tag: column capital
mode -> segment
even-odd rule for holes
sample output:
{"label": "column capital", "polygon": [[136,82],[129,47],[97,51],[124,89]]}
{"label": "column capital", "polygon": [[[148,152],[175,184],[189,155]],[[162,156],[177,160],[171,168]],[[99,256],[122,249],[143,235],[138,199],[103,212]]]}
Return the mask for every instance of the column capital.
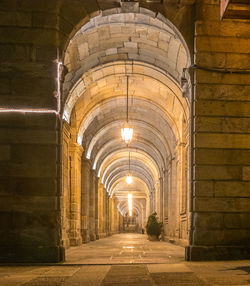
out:
{"label": "column capital", "polygon": [[69,146],[69,151],[72,152],[79,152],[77,153],[81,156],[83,154],[84,150],[84,148],[78,144],[76,143],[70,143]]}

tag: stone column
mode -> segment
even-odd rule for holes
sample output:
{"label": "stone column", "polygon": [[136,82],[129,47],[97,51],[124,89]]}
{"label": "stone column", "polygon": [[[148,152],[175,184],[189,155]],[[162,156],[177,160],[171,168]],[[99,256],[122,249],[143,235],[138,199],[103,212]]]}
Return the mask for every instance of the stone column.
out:
{"label": "stone column", "polygon": [[155,190],[154,188],[151,192],[150,201],[150,214],[152,214],[155,210]]}
{"label": "stone column", "polygon": [[145,200],[147,200],[146,203],[146,216],[148,220],[148,216],[152,213],[151,207],[151,203],[152,197],[150,194],[149,197]]}
{"label": "stone column", "polygon": [[88,243],[90,239],[89,234],[89,202],[90,182],[90,172],[91,168],[89,160],[86,159],[84,155],[83,154],[82,163],[82,185],[81,204],[81,228],[82,242],[84,243]]}
{"label": "stone column", "polygon": [[159,203],[160,207],[159,208],[159,212],[158,217],[159,215],[160,221],[164,222],[163,221],[164,219],[163,215],[164,203],[164,188],[163,177],[160,177],[159,180]]}
{"label": "stone column", "polygon": [[89,203],[89,231],[90,241],[94,241],[96,240],[95,227],[95,196],[96,190],[95,192],[96,182],[96,174],[94,170],[91,170],[90,173],[90,184]]}
{"label": "stone column", "polygon": [[[250,259],[250,170],[249,141],[250,137],[249,120],[249,91],[250,79],[249,75],[245,74],[247,54],[249,55],[249,25],[238,19],[222,21],[218,17],[220,7],[217,2],[199,1],[196,5],[195,40],[195,64],[205,67],[214,67],[210,70],[204,70],[196,69],[194,75],[194,90],[195,100],[190,104],[194,106],[192,117],[193,123],[191,137],[192,167],[191,174],[192,190],[190,206],[192,214],[192,222],[190,238],[190,245],[186,250],[186,260],[193,260]],[[225,24],[231,27],[225,36]],[[221,69],[223,74],[214,73],[214,69]],[[241,72],[227,73],[231,69]],[[204,27],[211,27],[209,32]]]}
{"label": "stone column", "polygon": [[100,201],[101,201],[99,197],[98,184],[99,179],[98,178],[95,172],[95,229],[96,239],[99,239],[99,209],[98,205]]}
{"label": "stone column", "polygon": [[144,228],[144,230],[147,223],[147,221],[146,206],[146,202],[142,204],[142,228]]}
{"label": "stone column", "polygon": [[177,217],[179,213],[178,210],[178,192],[177,185],[178,187],[177,177],[178,161],[176,157],[176,155],[172,161],[171,168],[171,185],[169,199],[169,227],[170,235],[172,238],[176,238],[178,224],[177,226]]}
{"label": "stone column", "polygon": [[69,206],[70,212],[70,220],[69,218],[70,225],[69,234],[70,246],[76,246],[82,244],[81,229],[81,167],[82,169],[81,159],[83,151],[83,148],[77,144],[71,143],[69,148],[70,164],[70,170],[69,174],[70,178],[69,188],[70,198]]}
{"label": "stone column", "polygon": [[168,169],[164,171],[163,186],[164,189],[163,194],[164,207],[163,210],[163,218],[164,232],[164,236],[167,236],[168,232],[168,221],[169,213],[168,215],[169,208],[168,203],[169,205],[169,193],[170,187],[169,185],[170,181],[169,176],[170,178],[170,166],[168,166]]}
{"label": "stone column", "polygon": [[104,208],[103,191],[103,184],[102,184],[99,179],[98,188],[98,219],[99,217],[98,222],[99,236],[102,237],[104,236]]}
{"label": "stone column", "polygon": [[155,195],[154,198],[155,198],[154,203],[155,201],[154,205],[154,209],[159,217],[160,213],[160,195],[159,182],[156,182],[154,190]]}
{"label": "stone column", "polygon": [[104,236],[107,236],[107,220],[106,222],[107,218],[106,211],[107,206],[106,199],[106,190],[103,186],[102,188],[102,192],[103,206],[102,210],[103,212],[102,216],[103,218],[103,228],[102,228]]}
{"label": "stone column", "polygon": [[106,191],[105,189],[106,201],[106,232],[108,237],[110,234],[110,230],[109,215],[109,210],[110,206],[109,201],[109,196],[107,192]]}
{"label": "stone column", "polygon": [[114,211],[113,204],[113,200],[110,196],[109,199],[109,231],[111,236],[113,234],[114,226]]}

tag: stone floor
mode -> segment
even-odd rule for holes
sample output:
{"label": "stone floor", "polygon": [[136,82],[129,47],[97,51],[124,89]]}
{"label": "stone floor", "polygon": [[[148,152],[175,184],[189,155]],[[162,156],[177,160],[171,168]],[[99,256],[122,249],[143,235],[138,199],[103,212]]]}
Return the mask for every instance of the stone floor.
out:
{"label": "stone floor", "polygon": [[111,237],[104,238],[94,242],[77,247],[71,248],[66,252],[66,264],[112,264],[151,263],[175,263],[184,261],[184,248],[161,241],[152,242],[147,240],[147,235],[132,234],[118,234]]}
{"label": "stone floor", "polygon": [[[162,286],[181,286],[230,285],[250,285],[250,261],[203,262],[188,262],[184,261],[184,249],[165,242],[151,242],[147,241],[145,236],[141,235],[124,234],[118,235],[72,249],[67,252],[67,263],[48,266],[0,266],[0,286],[24,285],[27,286],[61,286],[65,285],[74,286]],[[92,265],[86,265],[86,263],[92,263]],[[98,266],[98,258],[100,262]]]}

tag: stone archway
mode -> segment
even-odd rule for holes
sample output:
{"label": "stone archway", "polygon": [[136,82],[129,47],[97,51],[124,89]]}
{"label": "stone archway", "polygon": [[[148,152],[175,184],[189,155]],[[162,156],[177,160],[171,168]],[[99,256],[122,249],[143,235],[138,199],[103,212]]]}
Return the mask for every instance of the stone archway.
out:
{"label": "stone archway", "polygon": [[[138,215],[141,226],[145,225],[147,216],[155,210],[163,222],[165,239],[170,239],[188,246],[189,216],[188,210],[189,188],[188,178],[189,166],[189,99],[183,97],[180,82],[183,70],[190,64],[189,52],[184,40],[176,28],[168,21],[148,10],[135,11],[122,7],[122,10],[108,10],[93,18],[78,31],[71,40],[65,53],[64,64],[68,69],[63,88],[64,113],[63,136],[64,161],[63,166],[64,206],[62,239],[64,246],[75,245],[118,232],[123,215],[127,213],[126,195],[133,192],[135,210]],[[127,77],[129,81],[129,121],[134,127],[134,139],[129,148],[125,146],[120,137],[120,128],[125,120],[126,100],[126,81]],[[123,183],[129,167],[135,179],[132,187]],[[131,157],[131,165],[127,166],[129,153]]]}

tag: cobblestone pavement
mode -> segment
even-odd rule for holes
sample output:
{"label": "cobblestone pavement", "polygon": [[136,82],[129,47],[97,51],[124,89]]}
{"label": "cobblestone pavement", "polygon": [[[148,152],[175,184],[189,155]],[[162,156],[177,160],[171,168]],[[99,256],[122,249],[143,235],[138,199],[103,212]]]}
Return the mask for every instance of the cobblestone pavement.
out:
{"label": "cobblestone pavement", "polygon": [[[250,261],[188,262],[184,261],[184,249],[165,242],[151,242],[147,241],[145,236],[124,234],[125,235],[118,235],[85,245],[68,252],[68,258],[65,264],[60,264],[49,266],[0,266],[0,286],[24,285],[27,286],[60,286],[64,285],[75,286],[141,286],[154,286],[177,286],[184,285],[188,286],[223,285],[250,285]],[[86,261],[91,261],[95,261],[95,265],[85,265]],[[96,264],[99,256],[102,265]],[[152,252],[151,262],[146,262]],[[139,264],[137,262],[140,254],[142,257]],[[84,261],[80,263],[81,256]],[[111,259],[105,266],[105,262]],[[162,263],[163,258],[167,261]],[[93,259],[91,255],[97,256]],[[112,259],[117,256],[119,259]],[[109,251],[106,249],[109,245]],[[143,250],[146,254],[143,256]],[[123,265],[121,261],[125,261]]]}

